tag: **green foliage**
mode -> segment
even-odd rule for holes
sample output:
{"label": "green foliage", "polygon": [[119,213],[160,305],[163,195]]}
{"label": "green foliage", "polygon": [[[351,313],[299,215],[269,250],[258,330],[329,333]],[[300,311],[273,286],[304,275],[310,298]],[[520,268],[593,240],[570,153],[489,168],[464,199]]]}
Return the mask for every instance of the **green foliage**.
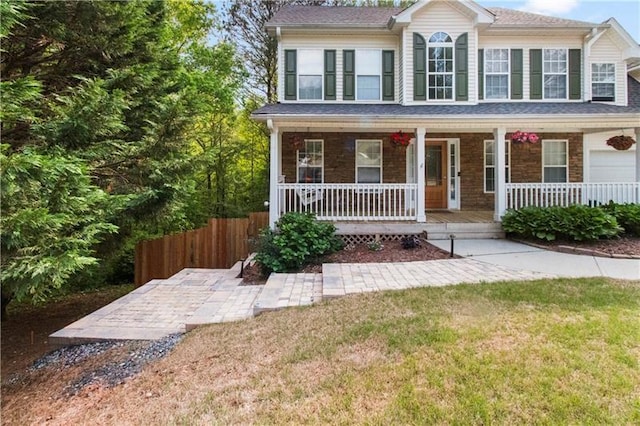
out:
{"label": "green foliage", "polygon": [[17,300],[27,299],[42,300],[54,290],[68,283],[73,274],[97,262],[92,248],[108,234],[118,229],[107,220],[113,212],[114,205],[105,192],[93,185],[85,167],[79,159],[65,155],[59,151],[40,153],[27,149],[20,153],[6,154],[7,148],[5,144],[0,155],[1,171],[0,177],[3,194],[1,223],[2,227],[2,269],[0,273],[3,295],[13,295]]}
{"label": "green foliage", "polygon": [[600,206],[604,211],[616,218],[619,224],[623,228],[626,235],[640,237],[640,204],[619,204],[611,202],[608,204]]}
{"label": "green foliage", "polygon": [[594,208],[580,205],[565,207],[528,207],[517,210],[508,210],[503,219],[502,224],[505,231],[523,238],[531,238],[551,241],[559,239],[564,240],[587,241],[616,237],[622,230],[615,217],[598,208]]}
{"label": "green foliage", "polygon": [[276,225],[277,230],[266,229],[262,234],[255,259],[261,266],[263,273],[294,271],[323,255],[339,250],[342,246],[342,241],[335,236],[335,228],[334,224],[317,221],[314,214],[288,213],[280,218]]}

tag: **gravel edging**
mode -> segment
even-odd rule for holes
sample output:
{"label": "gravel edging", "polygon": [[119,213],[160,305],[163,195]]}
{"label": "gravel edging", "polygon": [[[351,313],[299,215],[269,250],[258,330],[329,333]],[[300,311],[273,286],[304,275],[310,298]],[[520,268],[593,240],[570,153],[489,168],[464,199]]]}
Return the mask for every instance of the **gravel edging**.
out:
{"label": "gravel edging", "polygon": [[640,256],[636,255],[608,253],[600,251],[576,246],[562,245],[545,245],[526,240],[512,239],[512,241],[531,246],[536,248],[570,254],[583,255],[598,257],[621,259],[640,259]]}

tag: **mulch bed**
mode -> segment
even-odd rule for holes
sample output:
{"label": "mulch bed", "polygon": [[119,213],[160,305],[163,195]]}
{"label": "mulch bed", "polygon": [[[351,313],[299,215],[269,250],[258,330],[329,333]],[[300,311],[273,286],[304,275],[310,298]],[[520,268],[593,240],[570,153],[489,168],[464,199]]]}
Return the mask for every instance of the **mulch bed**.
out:
{"label": "mulch bed", "polygon": [[[400,241],[384,241],[380,250],[375,251],[370,249],[366,244],[362,244],[348,245],[343,249],[335,253],[325,256],[314,263],[304,267],[298,272],[307,273],[322,273],[322,263],[382,263],[416,261],[420,261],[444,259],[450,258],[449,252],[440,249],[430,244],[424,240],[420,240],[420,246],[412,249],[404,249]],[[243,281],[243,285],[253,285],[264,284],[267,280],[262,275],[258,265],[254,264],[244,268]]]}

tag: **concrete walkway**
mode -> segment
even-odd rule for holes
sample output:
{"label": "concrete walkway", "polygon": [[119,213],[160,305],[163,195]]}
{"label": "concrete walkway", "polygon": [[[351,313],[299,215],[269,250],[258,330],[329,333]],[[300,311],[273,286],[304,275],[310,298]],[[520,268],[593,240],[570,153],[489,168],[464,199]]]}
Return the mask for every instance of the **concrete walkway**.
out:
{"label": "concrete walkway", "polygon": [[[324,264],[322,274],[272,274],[264,286],[240,286],[241,280],[237,278],[240,268],[239,264],[228,270],[186,269],[165,280],[153,280],[110,304],[51,335],[48,341],[52,344],[74,344],[97,340],[118,339],[155,340],[173,333],[182,333],[200,325],[245,319],[266,311],[317,303],[323,299],[365,292],[404,289],[418,287],[515,280],[531,280],[545,278],[602,276],[640,281],[640,260],[599,258],[552,252],[504,240],[457,240],[454,252],[466,258],[432,261],[356,264]],[[449,251],[450,241],[429,241],[435,245]]]}

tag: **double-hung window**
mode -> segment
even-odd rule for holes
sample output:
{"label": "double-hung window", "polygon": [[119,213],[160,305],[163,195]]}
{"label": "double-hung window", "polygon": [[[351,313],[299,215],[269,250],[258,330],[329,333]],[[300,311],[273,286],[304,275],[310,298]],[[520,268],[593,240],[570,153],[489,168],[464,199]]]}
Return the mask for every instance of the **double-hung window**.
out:
{"label": "double-hung window", "polygon": [[317,49],[300,49],[297,54],[298,60],[298,89],[299,87],[298,99],[303,100],[323,100],[323,73],[324,65],[323,50]]}
{"label": "double-hung window", "polygon": [[568,73],[567,49],[543,49],[543,83],[544,99],[567,99]]}
{"label": "double-hung window", "polygon": [[542,142],[543,160],[543,182],[548,183],[561,183],[568,182],[568,141],[564,140],[545,140]]}
{"label": "double-hung window", "polygon": [[436,32],[429,38],[428,45],[428,98],[434,100],[453,100],[454,61],[453,54],[453,43],[452,39],[447,33],[441,32]]}
{"label": "double-hung window", "polygon": [[297,153],[297,171],[298,177],[297,181],[300,183],[323,183],[323,140],[305,140],[303,145]]}
{"label": "double-hung window", "polygon": [[615,101],[615,64],[611,63],[593,63],[591,76],[592,84],[592,101]]}
{"label": "double-hung window", "polygon": [[[495,191],[496,184],[495,173],[496,164],[495,163],[495,142],[492,140],[484,140],[484,191],[490,193]],[[511,144],[510,141],[505,141],[506,145],[505,156],[505,182],[510,182],[510,148]]]}
{"label": "double-hung window", "polygon": [[382,141],[378,140],[356,140],[356,183],[382,183]]}
{"label": "double-hung window", "polygon": [[380,100],[381,94],[381,81],[382,59],[381,50],[357,50],[355,54],[356,58],[355,63],[356,63],[357,95],[357,100]]}
{"label": "double-hung window", "polygon": [[485,62],[484,66],[485,80],[485,99],[509,99],[509,49],[486,49],[484,54]]}

